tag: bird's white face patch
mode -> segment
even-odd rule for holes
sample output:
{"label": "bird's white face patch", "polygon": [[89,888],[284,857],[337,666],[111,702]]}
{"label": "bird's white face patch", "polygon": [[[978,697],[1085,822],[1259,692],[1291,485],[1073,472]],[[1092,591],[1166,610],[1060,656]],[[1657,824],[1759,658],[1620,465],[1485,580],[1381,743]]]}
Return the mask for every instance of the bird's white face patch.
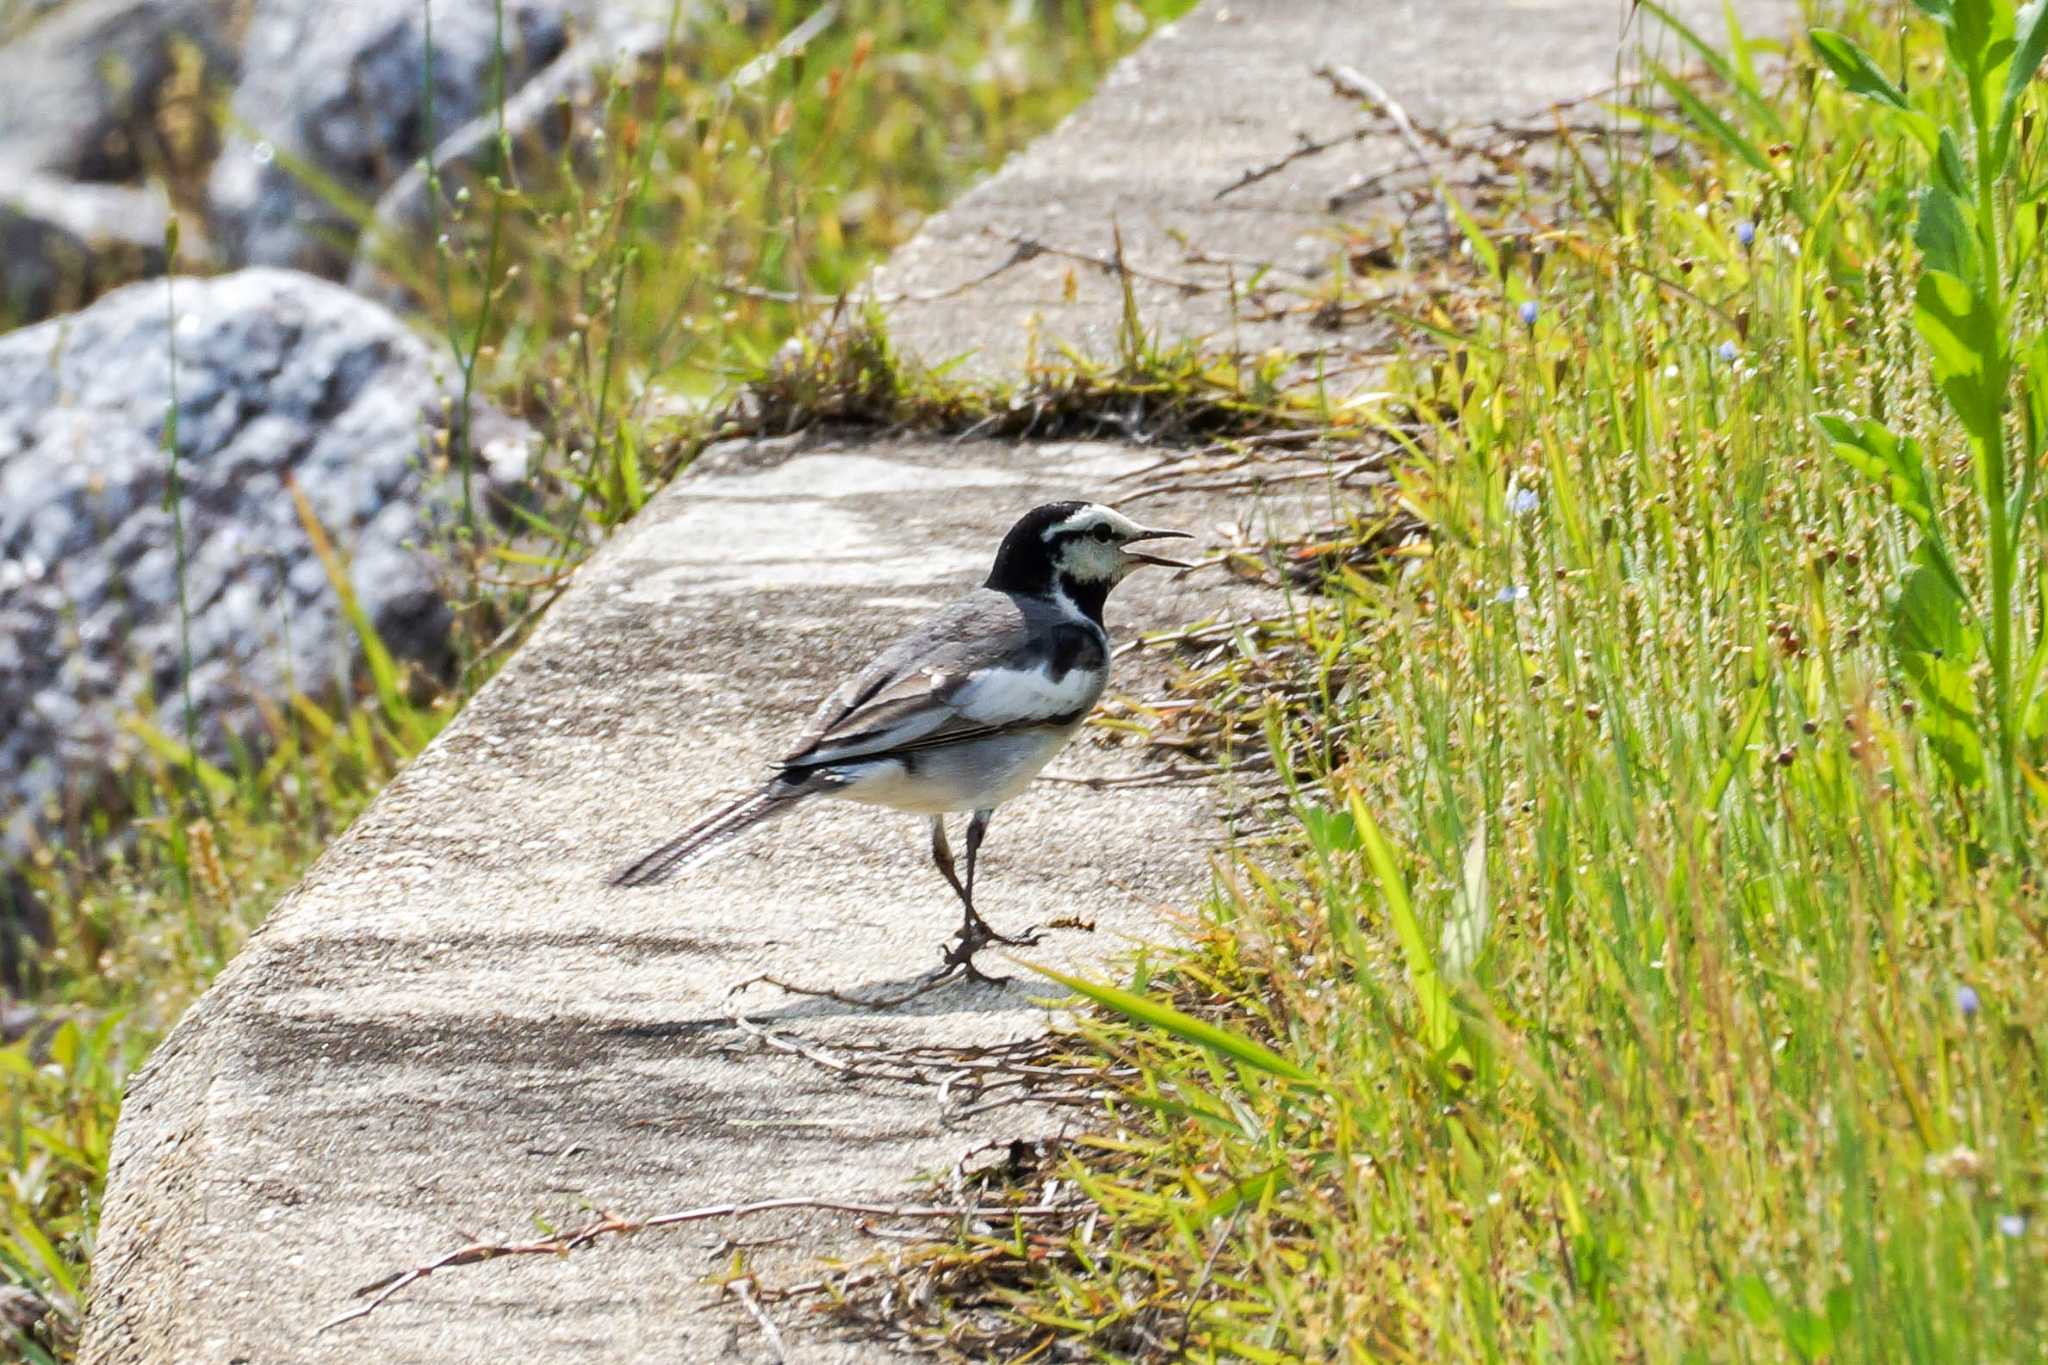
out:
{"label": "bird's white face patch", "polygon": [[1132,566],[1123,554],[1123,543],[1144,533],[1144,528],[1109,507],[1091,504],[1042,532],[1047,545],[1054,547],[1055,565],[1067,576],[1081,582],[1119,581]]}

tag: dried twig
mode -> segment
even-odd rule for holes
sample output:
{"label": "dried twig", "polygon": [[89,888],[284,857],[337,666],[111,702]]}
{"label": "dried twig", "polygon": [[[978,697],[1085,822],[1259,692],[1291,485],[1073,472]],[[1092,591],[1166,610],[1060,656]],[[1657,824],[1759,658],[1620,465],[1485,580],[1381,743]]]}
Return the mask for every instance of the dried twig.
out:
{"label": "dried twig", "polygon": [[[1009,257],[992,267],[957,284],[939,290],[885,292],[869,295],[870,301],[886,306],[908,303],[928,303],[950,300],[988,283],[1013,268],[1034,259],[1040,252],[1035,243],[1019,240]],[[720,280],[718,287],[723,292],[760,301],[793,305],[809,303],[813,296],[795,291],[775,289],[756,285],[728,276]]]}
{"label": "dried twig", "polygon": [[1062,1217],[1076,1212],[1076,1204],[982,1205],[957,1206],[885,1204],[806,1197],[787,1197],[716,1204],[637,1219],[606,1213],[570,1233],[522,1242],[494,1243],[474,1242],[440,1257],[360,1287],[354,1295],[367,1301],[321,1325],[319,1333],[369,1315],[411,1286],[439,1271],[514,1256],[562,1256],[607,1238],[693,1223],[787,1211],[833,1212],[871,1218],[995,1221],[1005,1219]]}
{"label": "dried twig", "polygon": [[1371,135],[1374,130],[1373,125],[1367,124],[1330,138],[1319,140],[1309,138],[1306,134],[1298,134],[1298,145],[1287,153],[1271,161],[1247,170],[1235,181],[1219,190],[1212,196],[1212,200],[1220,200],[1238,191],[1278,173],[1296,162],[1353,142],[1360,141]]}
{"label": "dried twig", "polygon": [[778,1330],[754,1295],[749,1278],[733,1280],[730,1286],[742,1305],[760,1328],[776,1361],[787,1364],[788,1356]]}
{"label": "dried twig", "polygon": [[[1003,239],[1020,252],[1028,251],[1033,255],[1047,255],[1081,264],[1107,275],[1128,276],[1172,288],[1189,296],[1220,291],[1223,285],[1165,275],[1131,266],[1121,258],[1121,252],[1097,253],[1057,246],[1022,234],[1003,234]],[[991,228],[985,230],[995,235],[996,230]]]}
{"label": "dried twig", "polygon": [[1436,201],[1443,241],[1448,244],[1456,240],[1452,225],[1446,193],[1440,177],[1433,169],[1415,126],[1403,106],[1375,81],[1353,67],[1326,63],[1315,68],[1315,72],[1341,93],[1364,101],[1376,107],[1390,119],[1420,168],[1429,178]]}
{"label": "dried twig", "polygon": [[1235,1234],[1246,1210],[1246,1205],[1240,1204],[1233,1212],[1227,1225],[1213,1241],[1205,1258],[1198,1277],[1190,1293],[1175,1354],[1176,1359],[1186,1358],[1189,1340],[1200,1301],[1207,1291],[1219,1253]]}
{"label": "dried twig", "polygon": [[916,1045],[902,1047],[868,1044],[840,1044],[830,1047],[763,1027],[742,1016],[733,1016],[734,1025],[762,1044],[852,1079],[925,1086],[936,1089],[941,1121],[950,1125],[968,1117],[1019,1104],[1093,1106],[1109,1094],[1096,1083],[1130,1077],[1128,1069],[1074,1065],[1045,1066],[1042,1059],[1053,1052],[1053,1039],[1042,1037],[983,1047]]}
{"label": "dried twig", "polygon": [[972,972],[972,979],[995,983],[1003,979],[988,977],[958,962],[948,962],[919,978],[903,991],[891,995],[867,997],[851,995],[829,987],[811,987],[789,982],[770,973],[761,973],[736,983],[728,992],[728,997],[755,985],[769,985],[792,995],[829,1000],[856,1008],[872,1010],[888,1009],[921,997],[958,979],[969,979],[967,973]]}

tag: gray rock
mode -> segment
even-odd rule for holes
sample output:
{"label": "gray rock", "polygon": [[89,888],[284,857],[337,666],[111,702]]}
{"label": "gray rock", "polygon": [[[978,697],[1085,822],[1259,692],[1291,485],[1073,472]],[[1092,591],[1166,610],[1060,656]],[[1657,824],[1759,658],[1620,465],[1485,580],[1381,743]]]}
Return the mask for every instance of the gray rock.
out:
{"label": "gray rock", "polygon": [[[258,0],[243,48],[244,79],[232,99],[236,125],[212,173],[209,194],[218,244],[225,258],[239,263],[286,265],[336,277],[347,270],[356,231],[350,214],[331,200],[333,190],[358,201],[371,201],[431,149],[433,140],[472,121],[494,102],[497,23],[494,0],[440,0],[433,6],[433,109],[430,129],[424,100],[425,8],[418,0]],[[572,5],[565,0],[506,0],[504,7],[504,80],[508,95],[568,46]],[[333,188],[326,194],[312,186],[314,175]]]}
{"label": "gray rock", "polygon": [[30,171],[95,182],[133,182],[183,160],[189,149],[170,144],[161,101],[167,85],[175,76],[198,77],[192,96],[203,99],[204,87],[231,77],[234,66],[230,36],[246,0],[70,0],[33,11],[25,21],[8,25],[0,45],[0,170],[8,178]]}
{"label": "gray rock", "polygon": [[[552,164],[569,142],[575,108],[596,98],[610,72],[658,56],[671,35],[666,22],[622,22],[581,41],[507,99],[502,115],[516,175],[522,182],[544,172],[543,163]],[[408,289],[385,265],[391,257],[415,258],[432,217],[426,157],[405,171],[380,197],[347,279],[352,289],[396,307],[411,301]],[[498,111],[492,107],[438,142],[431,159],[444,197],[474,183],[491,164],[499,133]]]}
{"label": "gray rock", "polygon": [[0,185],[0,325],[38,320],[76,307],[108,288],[163,269],[163,225],[172,210],[160,188],[70,182],[31,173]]}
{"label": "gray rock", "polygon": [[35,1020],[33,1014],[19,1015],[7,1006],[7,994],[24,990],[27,964],[51,942],[52,926],[47,909],[18,868],[0,867],[0,1046],[25,1033]]}
{"label": "gray rock", "polygon": [[[230,734],[260,737],[255,697],[277,699],[350,673],[359,650],[290,496],[294,484],[350,563],[353,589],[385,643],[402,658],[444,663],[449,619],[430,545],[451,514],[451,495],[432,469],[430,428],[448,409],[442,357],[382,309],[323,282],[285,271],[252,270],[210,280],[176,279],[177,416],[195,717],[203,748],[220,757]],[[136,749],[128,718],[139,712],[170,735],[182,732],[177,564],[162,438],[171,391],[165,282],[118,289],[81,313],[0,336],[0,717],[0,863],[17,854],[44,828],[52,803],[90,796]],[[519,442],[525,433],[503,415],[479,410],[471,420],[479,444]]]}
{"label": "gray rock", "polygon": [[16,1333],[27,1335],[39,1327],[50,1312],[50,1305],[33,1291],[24,1286],[0,1283],[0,1328],[6,1329],[10,1338]]}

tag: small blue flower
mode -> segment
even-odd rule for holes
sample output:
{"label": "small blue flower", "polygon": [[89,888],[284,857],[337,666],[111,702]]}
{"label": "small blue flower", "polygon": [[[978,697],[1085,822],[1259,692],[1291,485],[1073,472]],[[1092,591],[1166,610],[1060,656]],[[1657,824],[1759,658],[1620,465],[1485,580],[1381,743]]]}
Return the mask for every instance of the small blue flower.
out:
{"label": "small blue flower", "polygon": [[1519,584],[1511,584],[1500,588],[1495,597],[1496,602],[1505,605],[1510,605],[1518,602],[1527,597],[1527,589]]}
{"label": "small blue flower", "polygon": [[1532,489],[1522,488],[1516,490],[1510,497],[1508,502],[1509,510],[1515,515],[1528,515],[1538,508],[1540,501],[1538,494]]}
{"label": "small blue flower", "polygon": [[1959,985],[1954,992],[1955,1006],[1966,1020],[1973,1020],[1979,1012],[1981,1005],[1980,998],[1974,988],[1968,985]]}
{"label": "small blue flower", "polygon": [[1533,327],[1540,316],[1540,308],[1537,302],[1531,300],[1523,302],[1519,307],[1518,314],[1521,320],[1526,326]]}
{"label": "small blue flower", "polygon": [[2016,1239],[2025,1235],[2028,1225],[2028,1221],[2025,1215],[2018,1213],[2006,1213],[1997,1219],[1998,1230],[2007,1237]]}
{"label": "small blue flower", "polygon": [[1734,234],[1738,242],[1745,251],[1753,247],[1757,231],[1756,226],[1752,221],[1742,220],[1735,225]]}
{"label": "small blue flower", "polygon": [[1740,357],[1740,350],[1734,341],[1724,341],[1717,349],[1717,354],[1722,361],[1732,364]]}

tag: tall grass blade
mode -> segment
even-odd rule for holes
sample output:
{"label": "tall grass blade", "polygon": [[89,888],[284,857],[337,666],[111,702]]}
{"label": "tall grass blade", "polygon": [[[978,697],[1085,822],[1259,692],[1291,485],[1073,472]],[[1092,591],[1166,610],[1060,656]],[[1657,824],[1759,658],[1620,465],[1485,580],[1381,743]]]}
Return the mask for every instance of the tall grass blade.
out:
{"label": "tall grass blade", "polygon": [[1326,1083],[1313,1072],[1277,1054],[1253,1039],[1187,1015],[1160,1001],[1033,963],[1026,963],[1033,970],[1084,997],[1131,1020],[1187,1041],[1238,1063],[1294,1083],[1320,1087]]}

